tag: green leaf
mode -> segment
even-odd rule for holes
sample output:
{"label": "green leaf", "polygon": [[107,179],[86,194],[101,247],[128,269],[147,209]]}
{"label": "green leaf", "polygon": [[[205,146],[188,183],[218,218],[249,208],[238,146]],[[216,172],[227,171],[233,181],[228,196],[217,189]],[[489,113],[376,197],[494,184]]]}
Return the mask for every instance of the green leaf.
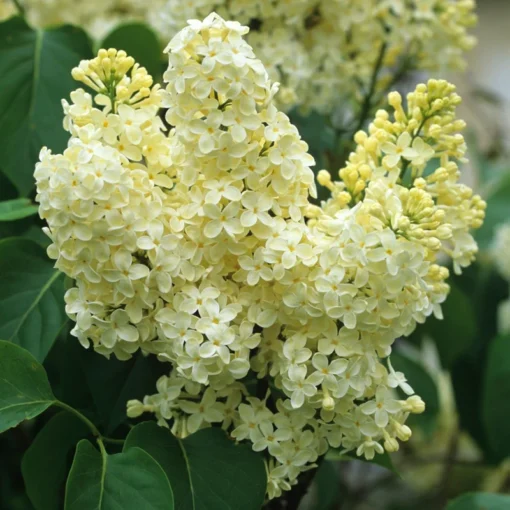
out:
{"label": "green leaf", "polygon": [[63,274],[53,269],[53,264],[48,258],[43,248],[33,241],[26,239],[11,238],[0,241],[0,266],[2,270],[0,274],[0,338],[8,340],[25,348],[35,356],[37,360],[43,361],[67,319],[65,314],[63,297],[64,293]]}
{"label": "green leaf", "polygon": [[[431,435],[434,431],[437,423],[437,418],[440,410],[439,395],[435,382],[429,372],[418,362],[398,352],[393,352],[390,359],[394,369],[404,373],[409,383],[414,390],[424,401],[426,405],[426,409],[422,414],[416,415],[411,415],[407,421],[410,426],[416,425],[422,428],[427,435]],[[402,396],[405,396],[402,391]]]}
{"label": "green leaf", "polygon": [[160,77],[163,69],[162,50],[158,36],[150,27],[142,23],[137,22],[133,22],[118,26],[104,38],[101,44],[101,48],[115,48],[119,50],[124,50],[129,55],[133,57],[135,61],[144,66],[153,77],[156,83]]}
{"label": "green leaf", "polygon": [[461,290],[453,282],[449,282],[451,286],[451,291],[442,307],[444,319],[439,320],[434,317],[430,317],[425,324],[418,329],[418,334],[426,334],[432,338],[436,344],[442,364],[445,368],[451,368],[453,364],[460,356],[468,351],[475,340],[478,333],[478,327],[476,317],[476,312],[472,303],[467,295]]}
{"label": "green leaf", "polygon": [[[33,239],[46,248],[51,240],[42,232],[43,221],[36,215],[37,207],[30,200],[23,198],[18,198],[18,192],[14,186],[6,176],[0,171],[0,239],[4,239],[10,237],[24,237]],[[13,215],[19,215],[17,220]]]}
{"label": "green leaf", "polygon": [[488,457],[492,456],[491,450],[488,445],[482,418],[483,382],[485,378],[485,369],[489,348],[493,339],[498,335],[497,320],[497,315],[499,303],[508,298],[508,283],[502,279],[492,265],[476,263],[463,271],[463,275],[453,277],[473,302],[478,324],[478,334],[470,349],[457,360],[450,371],[456,405],[462,431],[466,430],[483,450]]}
{"label": "green leaf", "polygon": [[497,225],[510,220],[510,176],[507,171],[497,183],[493,185],[486,199],[487,203],[486,215],[483,226],[475,232],[476,239],[481,249],[488,249],[493,239]]}
{"label": "green leaf", "polygon": [[510,417],[510,335],[496,337],[491,343],[485,371],[485,378],[483,388],[482,411],[482,419],[489,446],[496,460],[502,460],[510,455],[510,429],[509,425]]}
{"label": "green leaf", "polygon": [[457,498],[449,503],[446,510],[508,510],[510,507],[510,496],[500,494],[482,493],[473,493],[469,494],[465,494]]}
{"label": "green leaf", "polygon": [[123,451],[129,451],[134,447],[142,448],[157,460],[166,473],[174,490],[176,510],[260,510],[263,504],[267,483],[264,464],[261,456],[254,452],[246,445],[237,445],[226,437],[225,432],[217,428],[202,429],[183,440],[177,438],[166,429],[158,426],[153,422],[144,422],[133,428],[127,437]]}
{"label": "green leaf", "polygon": [[341,449],[336,449],[330,448],[326,455],[326,459],[330,461],[357,461],[366,463],[370,464],[374,464],[384,468],[390,471],[399,476],[401,475],[394,466],[390,455],[386,451],[382,454],[376,454],[372,460],[368,460],[363,457],[359,457],[353,452],[341,453]]}
{"label": "green leaf", "polygon": [[90,351],[83,348],[76,337],[70,335],[69,331],[72,325],[70,319],[57,339],[44,362],[44,366],[46,370],[53,392],[57,399],[64,402],[74,408],[84,411],[95,423],[99,424],[92,399],[81,363],[82,355]]}
{"label": "green leaf", "polygon": [[0,221],[4,222],[7,221],[11,221],[25,218],[36,214],[38,210],[38,206],[34,205],[29,199],[23,198],[10,200],[0,202]]}
{"label": "green leaf", "polygon": [[0,341],[0,434],[8,429],[16,426],[24,420],[31,419],[42,413],[56,401],[52,392],[44,369],[30,353],[20,347],[5,341]]}
{"label": "green leaf", "polygon": [[134,448],[122,453],[113,455],[101,454],[88,440],[82,440],[78,445],[66,486],[65,505],[65,510],[174,510],[174,502],[171,486],[161,466],[146,452],[138,448]]}
{"label": "green leaf", "polygon": [[342,486],[339,474],[335,468],[335,463],[325,460],[321,464],[314,478],[315,491],[316,495],[313,510],[332,510],[338,507],[339,500],[341,493],[346,488]]}
{"label": "green leaf", "polygon": [[75,447],[78,441],[88,436],[91,432],[84,423],[74,415],[67,412],[61,412],[53,417],[39,433],[23,457],[22,466],[22,472],[26,490],[35,510],[60,510],[62,506],[62,491],[69,469],[69,454]]}
{"label": "green leaf", "polygon": [[[303,139],[309,146],[309,150],[316,161],[316,165],[312,168],[316,174],[323,168],[328,168],[329,163],[325,154],[335,152],[335,130],[330,126],[326,116],[316,112],[312,112],[306,116],[301,115],[297,110],[293,110],[290,114],[290,118],[293,124],[298,128],[299,132]],[[330,198],[331,194],[329,190],[322,186],[318,185],[318,198],[322,200]],[[329,168],[330,171],[336,171],[339,169]]]}
{"label": "green leaf", "polygon": [[108,359],[96,352],[84,350],[80,358],[82,368],[99,417],[107,434],[111,433],[122,423],[127,420],[126,409],[127,401],[133,399],[142,399],[146,395],[154,392],[157,380],[160,376],[167,372],[167,368],[154,357],[147,357],[139,353],[127,361],[120,361],[114,358]]}
{"label": "green leaf", "polygon": [[35,164],[42,146],[47,146],[54,151],[62,151],[66,146],[68,135],[63,129],[61,99],[68,98],[71,91],[77,87],[70,73],[72,68],[79,64],[80,60],[92,56],[89,40],[83,30],[69,26],[64,26],[43,30],[32,30],[22,18],[14,17],[0,24],[0,113],[0,134],[3,171],[15,185],[21,195],[27,195],[32,189],[34,184],[33,175]]}

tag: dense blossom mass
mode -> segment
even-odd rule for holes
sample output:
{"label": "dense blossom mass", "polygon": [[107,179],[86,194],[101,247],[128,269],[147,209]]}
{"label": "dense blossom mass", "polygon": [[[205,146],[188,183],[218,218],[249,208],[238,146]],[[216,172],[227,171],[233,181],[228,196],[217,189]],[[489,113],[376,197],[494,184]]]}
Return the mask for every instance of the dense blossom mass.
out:
{"label": "dense blossom mass", "polygon": [[[252,28],[247,40],[268,71],[271,79],[282,84],[277,100],[279,107],[287,109],[296,105],[330,113],[333,107],[340,106],[344,112],[336,122],[344,123],[351,117],[345,110],[351,101],[360,102],[360,95],[372,87],[381,100],[386,89],[406,72],[413,69],[437,70],[464,67],[463,53],[474,45],[474,39],[467,31],[476,23],[475,0],[258,0],[154,0],[147,2],[140,0],[25,0],[24,4],[29,20],[36,26],[52,25],[61,22],[83,25],[96,37],[101,38],[119,22],[129,20],[146,20],[158,33],[166,41],[184,27],[188,19],[202,18],[214,10],[227,19],[236,19]],[[374,69],[378,70],[377,79],[373,84]],[[10,10],[12,0],[3,0]]]}
{"label": "dense blossom mass", "polygon": [[372,458],[378,453],[395,451],[412,433],[405,423],[410,413],[422,413],[425,405],[390,361],[392,343],[431,315],[441,316],[441,304],[448,294],[447,271],[440,254],[450,255],[458,272],[473,260],[477,248],[469,231],[482,225],[485,203],[459,182],[458,161],[464,157],[463,122],[454,118],[459,99],[451,85],[441,80],[418,86],[408,98],[406,111],[398,94],[389,95],[393,113],[379,112],[367,132],[356,133],[357,148],[335,182],[327,171],[319,172],[319,182],[330,189],[333,196],[319,207],[308,201],[317,194],[307,145],[284,113],[273,102],[278,88],[244,39],[249,29],[212,13],[203,21],[193,20],[172,39],[166,50],[169,62],[163,91],[124,51],[100,50],[96,59],[82,62],[72,73],[93,92],[77,89],[64,104],[66,129],[72,134],[67,149],[58,156],[43,148],[35,173],[41,216],[48,222],[49,253],[58,268],[76,281],[66,296],[67,312],[76,322],[73,332],[84,346],[125,360],[138,350],[168,364],[169,374],[158,381],[156,394],[128,403],[129,416],[153,412],[160,423],[181,437],[212,425],[219,425],[239,441],[250,441],[254,450],[266,452],[269,498],[281,495],[332,446]]}

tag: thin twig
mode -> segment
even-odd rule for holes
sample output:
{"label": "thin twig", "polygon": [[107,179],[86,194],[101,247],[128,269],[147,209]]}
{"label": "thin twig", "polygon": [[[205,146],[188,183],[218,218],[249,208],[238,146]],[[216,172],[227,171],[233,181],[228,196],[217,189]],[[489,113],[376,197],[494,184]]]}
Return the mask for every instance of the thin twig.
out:
{"label": "thin twig", "polygon": [[25,15],[25,11],[24,7],[19,0],[12,0],[14,4],[20,15],[24,17]]}
{"label": "thin twig", "polygon": [[347,139],[348,144],[343,146],[339,155],[329,151],[326,154],[330,168],[330,170],[335,170],[343,165],[347,158],[350,151],[349,143],[352,139],[355,133],[362,128],[371,112],[373,105],[372,100],[375,93],[379,72],[380,72],[387,49],[387,43],[383,43],[380,49],[378,57],[375,64],[368,89],[364,97],[360,111],[360,115],[356,126],[353,130],[349,129],[335,129],[335,149],[338,150],[344,134],[349,133],[350,135]]}
{"label": "thin twig", "polygon": [[372,98],[375,92],[378,76],[383,64],[384,57],[386,53],[388,46],[386,42],[381,45],[379,53],[372,75],[368,91],[366,93],[362,104],[360,116],[356,127],[354,133],[360,130],[363,126],[372,108]]}
{"label": "thin twig", "polygon": [[[430,118],[430,117],[424,114],[424,117],[421,123],[414,134],[412,136],[410,144],[412,144],[414,141],[420,134],[425,124]],[[408,167],[410,163],[410,160],[406,160],[403,165],[400,174],[400,179],[403,180]]]}

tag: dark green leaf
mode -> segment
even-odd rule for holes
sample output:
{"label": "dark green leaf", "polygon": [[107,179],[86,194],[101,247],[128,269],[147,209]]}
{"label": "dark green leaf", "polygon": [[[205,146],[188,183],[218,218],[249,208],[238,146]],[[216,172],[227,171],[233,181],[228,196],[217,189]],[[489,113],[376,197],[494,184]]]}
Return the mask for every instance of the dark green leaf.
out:
{"label": "dark green leaf", "polygon": [[[58,399],[75,408],[84,411],[89,415],[95,408],[92,397],[90,393],[81,362],[83,355],[90,352],[83,348],[76,337],[70,335],[69,331],[73,324],[69,321],[63,329],[45,360],[44,365],[54,394]],[[92,421],[99,423],[99,419],[95,416],[91,416]]]}
{"label": "dark green leaf", "polygon": [[176,510],[260,510],[263,503],[267,482],[262,456],[254,452],[246,445],[235,445],[220,428],[209,428],[201,430],[183,440],[178,439],[166,429],[159,427],[153,422],[144,422],[132,429],[126,440],[124,451],[129,451],[134,447],[142,448],[157,460],[166,473],[174,490]]}
{"label": "dark green leaf", "polygon": [[424,325],[419,328],[419,334],[426,334],[432,338],[436,344],[440,357],[442,365],[446,368],[450,368],[458,357],[469,350],[478,334],[477,327],[476,314],[472,303],[466,294],[457,287],[453,282],[449,282],[451,286],[451,291],[442,307],[444,319],[439,320],[434,317],[430,317]]}
{"label": "dark green leaf", "polygon": [[35,417],[44,411],[56,401],[52,392],[44,369],[30,353],[24,349],[9,342],[0,341],[0,434],[8,429],[16,426],[23,421]]}
{"label": "dark green leaf", "polygon": [[74,449],[79,440],[88,436],[90,432],[87,426],[74,415],[67,412],[61,412],[53,417],[38,434],[35,440],[25,454],[22,463],[22,471],[27,493],[36,510],[60,510],[62,506],[62,489],[66,479],[70,463],[69,455]]}
{"label": "dark green leaf", "polygon": [[0,169],[0,200],[2,201],[13,200],[18,198],[18,194],[17,190],[10,180],[9,180]]}
{"label": "dark green leaf", "polygon": [[155,357],[146,357],[139,353],[128,361],[120,361],[114,358],[107,359],[103,356],[92,351],[84,351],[82,356],[80,357],[84,374],[98,414],[107,434],[111,433],[123,422],[127,420],[126,409],[127,401],[133,399],[141,399],[146,395],[153,392],[158,378],[168,370],[165,364],[158,362]]}
{"label": "dark green leaf", "polygon": [[[316,164],[313,168],[315,173],[325,168],[333,172],[341,168],[328,168],[330,163],[325,155],[333,153],[337,148],[335,146],[335,132],[327,120],[327,116],[314,112],[311,113],[307,116],[302,116],[298,111],[294,110],[290,115],[291,120],[298,129],[303,139],[309,146],[309,151],[316,160]],[[318,185],[318,191],[319,199],[326,199],[330,197],[330,191],[326,188]]]}
{"label": "dark green leaf", "polygon": [[32,224],[21,233],[21,237],[31,240],[39,244],[42,248],[46,250],[51,243],[49,237],[43,232],[41,227],[36,224]]}
{"label": "dark green leaf", "polygon": [[482,493],[473,493],[469,494],[465,494],[450,502],[448,505],[446,510],[508,510],[510,507],[510,496],[498,494]]}
{"label": "dark green leaf", "polygon": [[481,410],[483,397],[483,383],[485,376],[485,368],[490,344],[497,334],[497,314],[499,303],[508,297],[508,283],[502,279],[491,265],[476,263],[465,270],[462,275],[454,277],[455,281],[470,298],[477,316],[478,325],[476,338],[469,350],[457,359],[451,369],[451,375],[458,415],[461,429],[466,430],[483,450],[486,455],[492,456],[491,450],[488,445],[482,419],[482,412],[473,412],[473,409]]}
{"label": "dark green leaf", "polygon": [[[42,231],[41,225],[43,224],[42,220],[36,215],[32,214],[33,215],[6,221],[0,221],[0,239],[4,239],[10,237],[24,237],[33,239],[46,248],[49,243],[49,239]],[[24,202],[32,207],[36,213],[36,206],[31,203],[28,199],[18,198],[18,192],[14,186],[6,176],[0,171],[0,209],[4,206],[1,204],[20,203]]]}
{"label": "dark green leaf", "polygon": [[146,452],[138,448],[133,448],[126,452],[113,455],[102,455],[88,440],[82,440],[78,445],[66,486],[65,510],[174,510],[174,504],[171,486],[161,466]]}
{"label": "dark green leaf", "polygon": [[7,221],[11,221],[25,218],[36,214],[39,208],[28,199],[24,198],[19,199],[9,200],[0,202],[0,221],[4,222]]}
{"label": "dark green leaf", "polygon": [[[418,362],[398,352],[394,352],[391,356],[391,362],[395,370],[403,372],[414,391],[418,395],[424,400],[426,407],[424,413],[417,415],[411,415],[408,420],[408,424],[411,426],[415,424],[423,429],[425,433],[429,435],[433,433],[436,427],[438,414],[440,409],[439,396],[436,385],[432,377],[426,369]],[[401,397],[406,397],[403,393]]]}
{"label": "dark green leaf", "polygon": [[492,188],[486,200],[487,204],[486,216],[483,225],[475,234],[481,249],[488,249],[494,237],[496,226],[510,219],[510,177],[507,171],[503,177]]}
{"label": "dark green leaf", "polygon": [[482,416],[485,432],[490,449],[497,460],[502,460],[510,455],[510,429],[509,425],[510,417],[510,335],[496,337],[490,345],[485,372],[485,378],[483,387]]}
{"label": "dark green leaf", "polygon": [[15,17],[0,24],[0,113],[0,134],[2,158],[2,169],[22,195],[26,195],[32,190],[34,183],[33,176],[34,168],[41,147],[46,146],[55,151],[61,151],[65,148],[68,136],[62,126],[61,98],[68,98],[70,92],[77,87],[70,73],[72,68],[80,63],[80,59],[91,57],[91,50],[88,38],[82,30],[68,26],[64,26],[43,30],[32,30],[23,19]]}
{"label": "dark green leaf", "polygon": [[48,258],[43,248],[33,241],[26,239],[11,238],[0,241],[0,265],[2,269],[0,276],[0,337],[22,346],[33,354],[39,361],[43,361],[67,319],[65,314],[63,297],[64,293],[63,274],[53,269],[53,264]]}
{"label": "dark green leaf", "polygon": [[314,480],[316,496],[316,501],[314,506],[314,510],[331,510],[338,507],[337,506],[342,486],[339,474],[335,468],[335,463],[325,460],[324,460],[317,471]]}
{"label": "dark green leaf", "polygon": [[372,460],[368,460],[363,457],[358,457],[355,452],[341,453],[341,450],[331,448],[326,455],[326,459],[332,461],[349,461],[362,462],[370,464],[374,464],[384,468],[394,473],[399,476],[401,475],[394,466],[390,455],[386,451],[382,454],[376,454]]}
{"label": "dark green leaf", "polygon": [[137,22],[133,22],[118,26],[101,42],[101,48],[115,48],[119,50],[124,50],[129,55],[133,57],[135,61],[144,66],[153,77],[156,82],[159,79],[163,68],[162,53],[162,49],[157,35],[150,27],[142,23]]}

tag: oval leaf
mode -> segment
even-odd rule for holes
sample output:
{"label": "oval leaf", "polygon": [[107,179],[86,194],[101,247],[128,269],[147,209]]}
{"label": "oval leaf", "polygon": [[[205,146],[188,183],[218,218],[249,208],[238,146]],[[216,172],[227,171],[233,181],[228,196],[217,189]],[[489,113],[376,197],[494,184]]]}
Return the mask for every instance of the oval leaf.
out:
{"label": "oval leaf", "polygon": [[510,429],[508,425],[510,418],[510,335],[497,337],[491,342],[485,371],[485,378],[483,387],[482,416],[485,432],[490,449],[496,460],[502,460],[510,455]]}
{"label": "oval leaf", "polygon": [[[421,427],[426,434],[431,435],[435,429],[440,408],[438,389],[432,377],[426,369],[418,362],[399,352],[393,352],[390,359],[395,370],[403,372],[414,391],[418,395],[423,399],[426,405],[425,411],[421,414],[417,415],[411,415],[408,420],[408,424],[412,427],[414,425]],[[402,397],[406,396],[402,391]]]}
{"label": "oval leaf", "polygon": [[394,473],[395,474],[400,477],[400,473],[394,466],[393,462],[389,453],[385,451],[383,454],[376,454],[372,460],[368,460],[363,456],[357,456],[354,451],[343,453],[341,449],[330,448],[326,455],[326,460],[330,461],[355,462],[361,462],[369,464],[376,465]]}
{"label": "oval leaf", "polygon": [[473,304],[467,295],[456,285],[450,280],[451,290],[446,301],[442,305],[444,319],[439,320],[434,317],[430,317],[425,324],[417,329],[418,334],[426,334],[430,336],[436,344],[442,364],[445,368],[451,368],[457,359],[469,350],[477,336],[477,332],[478,326],[476,318],[476,313]]}
{"label": "oval leaf", "polygon": [[473,493],[471,494],[466,494],[449,503],[446,510],[508,510],[510,507],[510,496],[498,494],[482,493]]}
{"label": "oval leaf", "polygon": [[496,226],[510,218],[510,177],[507,170],[497,184],[493,186],[487,199],[487,205],[486,216],[483,225],[476,233],[475,237],[479,245],[482,250],[488,249],[494,237]]}
{"label": "oval leaf", "polygon": [[2,154],[2,169],[22,195],[27,195],[34,187],[33,172],[41,147],[46,146],[55,151],[61,152],[65,148],[68,137],[62,126],[61,99],[67,98],[72,90],[76,88],[76,83],[71,76],[71,69],[84,59],[92,56],[89,40],[83,31],[75,27],[65,26],[44,30],[32,30],[22,18],[14,17],[0,24],[0,112],[0,135]]}
{"label": "oval leaf", "polygon": [[118,26],[109,34],[105,38],[101,43],[101,47],[106,48],[115,48],[119,50],[123,50],[140,64],[146,68],[156,81],[160,78],[163,67],[162,50],[158,37],[154,31],[148,26],[142,23],[137,22],[133,22]]}
{"label": "oval leaf", "polygon": [[27,349],[42,363],[67,319],[64,309],[64,295],[63,274],[53,269],[53,264],[48,258],[43,248],[32,240],[11,238],[0,241],[0,266],[2,270],[0,277],[0,338],[11,341]]}
{"label": "oval leaf", "polygon": [[39,208],[28,199],[24,198],[19,199],[9,200],[0,202],[0,221],[4,222],[7,221],[12,221],[25,218],[36,214]]}
{"label": "oval leaf", "polygon": [[340,475],[335,466],[335,463],[324,459],[316,473],[314,479],[315,499],[313,509],[316,510],[332,510],[339,507],[339,501],[346,491],[341,481]]}
{"label": "oval leaf", "polygon": [[23,421],[35,417],[44,411],[56,401],[52,392],[44,369],[30,353],[20,347],[8,342],[0,341],[0,434],[8,429],[16,426]]}
{"label": "oval leaf", "polygon": [[39,433],[23,457],[22,466],[22,472],[26,490],[31,502],[36,510],[60,510],[62,506],[62,488],[65,482],[68,471],[68,455],[75,447],[79,440],[88,436],[91,432],[84,423],[74,415],[67,412],[63,412],[53,416]]}
{"label": "oval leaf", "polygon": [[[120,361],[114,358],[108,359],[94,351],[81,349],[79,362],[85,376],[86,382],[95,405],[98,414],[106,434],[110,434],[122,423],[127,420],[126,409],[127,401],[131,399],[141,399],[152,391],[159,377],[168,369],[154,357],[146,356],[139,353],[129,360],[125,361]],[[68,340],[78,343],[76,339],[73,337]]]}
{"label": "oval leaf", "polygon": [[166,429],[158,426],[153,422],[144,422],[133,428],[126,439],[124,450],[129,452],[132,447],[139,447],[146,451],[157,460],[165,471],[174,491],[176,510],[236,510],[240,508],[244,510],[260,510],[263,504],[267,483],[264,465],[262,457],[254,452],[246,445],[237,445],[226,437],[225,432],[217,428],[209,428],[201,430],[183,440],[177,438]]}
{"label": "oval leaf", "polygon": [[82,440],[78,445],[66,486],[65,510],[142,510],[173,510],[174,506],[172,490],[168,480],[160,465],[146,452],[138,448],[133,448],[126,452],[113,455],[101,454],[88,440]]}

